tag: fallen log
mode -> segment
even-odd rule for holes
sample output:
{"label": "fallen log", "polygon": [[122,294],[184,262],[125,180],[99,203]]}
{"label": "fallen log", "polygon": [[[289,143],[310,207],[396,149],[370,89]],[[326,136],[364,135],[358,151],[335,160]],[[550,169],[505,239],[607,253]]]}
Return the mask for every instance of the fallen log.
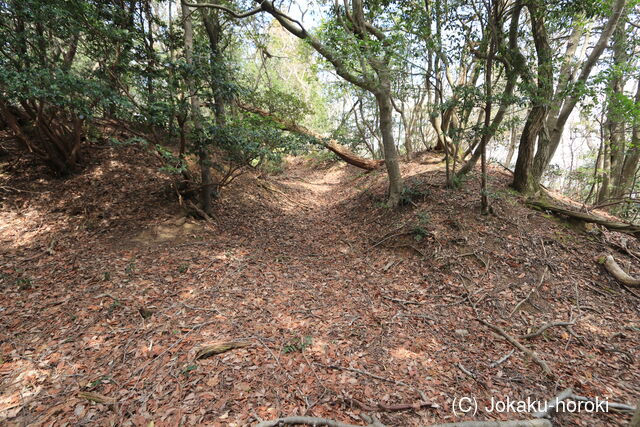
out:
{"label": "fallen log", "polygon": [[598,257],[597,261],[602,264],[609,273],[617,280],[623,284],[628,286],[635,287],[640,287],[640,279],[632,277],[623,270],[618,264],[615,260],[612,255],[605,254]]}
{"label": "fallen log", "polygon": [[236,104],[242,109],[249,112],[254,113],[272,120],[280,125],[288,131],[309,136],[315,139],[326,148],[333,152],[344,161],[354,166],[370,171],[380,168],[384,164],[384,160],[380,160],[368,159],[357,155],[334,139],[327,138],[307,128],[289,120],[277,117],[268,111],[258,107],[244,103],[236,100]]}
{"label": "fallen log", "polygon": [[525,203],[536,208],[550,211],[556,214],[558,214],[585,222],[599,224],[610,230],[622,232],[636,237],[640,237],[640,226],[618,221],[613,221],[597,215],[572,210],[545,202],[539,200],[535,201],[528,201]]}

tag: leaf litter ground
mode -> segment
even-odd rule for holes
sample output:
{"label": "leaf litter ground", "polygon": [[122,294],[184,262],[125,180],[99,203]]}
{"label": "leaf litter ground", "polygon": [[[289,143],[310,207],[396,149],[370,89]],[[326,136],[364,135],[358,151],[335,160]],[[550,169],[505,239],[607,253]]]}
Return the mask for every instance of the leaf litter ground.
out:
{"label": "leaf litter ground", "polygon": [[[452,410],[454,398],[475,397],[482,406],[494,398],[547,400],[569,386],[578,394],[634,404],[640,397],[639,347],[640,341],[639,298],[616,284],[592,259],[622,235],[610,233],[586,233],[548,215],[526,208],[519,197],[507,189],[509,178],[496,168],[490,177],[495,215],[480,216],[476,176],[455,191],[445,189],[442,167],[431,157],[402,165],[412,200],[395,212],[384,207],[384,173],[365,174],[342,165],[321,166],[292,158],[281,176],[243,177],[216,204],[215,226],[182,218],[164,176],[136,147],[92,146],[92,162],[83,173],[63,181],[15,171],[3,176],[1,240],[2,248],[0,319],[0,421],[7,425],[251,425],[262,419],[305,414],[361,424],[359,413],[375,414],[387,425],[408,426],[473,419],[527,419],[527,414],[479,414],[456,418]],[[553,321],[572,321],[573,327],[553,327],[533,339],[518,339],[548,364],[556,376],[552,378],[500,336],[475,320],[478,315],[517,338]],[[559,425],[607,426],[628,423],[628,415],[612,414],[559,414]],[[243,344],[226,351],[202,353],[208,344],[230,341]],[[630,272],[638,271],[639,263],[622,252],[614,254]]]}

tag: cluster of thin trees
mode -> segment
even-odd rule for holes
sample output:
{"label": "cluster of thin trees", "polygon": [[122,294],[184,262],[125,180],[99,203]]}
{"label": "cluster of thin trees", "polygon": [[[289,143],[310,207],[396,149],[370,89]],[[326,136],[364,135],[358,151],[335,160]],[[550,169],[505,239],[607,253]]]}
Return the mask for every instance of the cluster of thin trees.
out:
{"label": "cluster of thin trees", "polygon": [[[217,185],[234,175],[233,168],[221,172],[222,178],[211,175],[223,167],[211,158],[212,147],[231,153],[228,160],[254,165],[301,142],[274,136],[274,123],[248,114],[237,106],[252,103],[291,119],[328,107],[318,104],[338,102],[325,94],[323,99],[302,96],[284,82],[273,86],[267,72],[273,57],[264,39],[276,25],[318,58],[318,66],[336,76],[349,103],[332,130],[362,152],[383,160],[389,179],[388,204],[398,205],[404,189],[398,157],[410,158],[423,147],[444,151],[449,185],[455,187],[480,161],[483,181],[482,206],[488,212],[488,191],[486,187],[487,147],[507,139],[507,166],[515,156],[513,188],[526,194],[537,194],[567,129],[576,118],[599,120],[600,147],[589,160],[594,173],[584,181],[586,200],[608,206],[634,196],[640,152],[640,77],[638,59],[639,6],[627,0],[567,1],[531,0],[423,1],[407,0],[349,0],[280,6],[269,0],[253,1],[221,0],[213,1],[179,0],[43,1],[5,1],[0,16],[0,112],[3,123],[27,151],[45,160],[60,173],[76,168],[88,123],[96,118],[122,120],[142,127],[159,141],[168,136],[179,141],[178,161],[189,153],[197,157],[200,171],[198,190],[202,210],[208,214]],[[259,68],[246,61],[248,51],[261,60]]]}

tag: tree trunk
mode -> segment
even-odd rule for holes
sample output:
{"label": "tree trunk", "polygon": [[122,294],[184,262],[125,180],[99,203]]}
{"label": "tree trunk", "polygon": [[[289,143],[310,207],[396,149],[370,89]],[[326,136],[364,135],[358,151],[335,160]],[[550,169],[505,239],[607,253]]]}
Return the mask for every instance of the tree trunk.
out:
{"label": "tree trunk", "polygon": [[[619,190],[618,197],[620,197],[631,190],[631,185],[640,160],[640,119],[636,116],[633,122],[631,140],[631,144],[626,154],[623,165],[619,182],[616,188]],[[640,105],[640,77],[637,83],[637,87],[635,97],[635,101],[636,105]]]}
{"label": "tree trunk", "polygon": [[510,168],[513,156],[514,155],[517,142],[517,125],[514,123],[511,128],[510,139],[510,141],[507,154],[505,161],[505,167]]}
{"label": "tree trunk", "polygon": [[[560,111],[557,117],[552,118],[553,127],[549,129],[549,138],[544,140],[537,150],[532,171],[536,186],[539,185],[543,175],[551,160],[560,142],[565,125],[575,106],[582,96],[581,91],[576,89],[571,92],[564,102]],[[573,84],[577,87],[585,84],[591,72],[609,41],[620,20],[625,4],[625,0],[615,0],[611,14],[598,40],[583,65],[579,76]],[[551,96],[547,98],[551,100]],[[535,15],[532,11],[532,16]]]}
{"label": "tree trunk", "polygon": [[605,141],[603,148],[603,157],[602,176],[600,190],[597,197],[597,204],[601,204],[609,199],[610,189],[610,173],[611,167],[610,146]]}
{"label": "tree trunk", "polygon": [[544,21],[544,12],[537,0],[533,0],[527,4],[531,17],[531,25],[537,57],[537,88],[534,95],[533,105],[528,115],[521,137],[514,173],[513,187],[517,190],[524,193],[534,193],[538,190],[539,182],[533,172],[536,143],[540,137],[539,146],[547,146],[546,138],[542,135],[548,109],[548,100],[552,98],[553,92],[553,53],[549,43],[549,39]]}
{"label": "tree trunk", "polygon": [[517,159],[515,164],[513,186],[516,190],[525,193],[533,193],[537,190],[537,186],[533,179],[532,172],[536,142],[541,131],[546,113],[546,107],[539,105],[533,107],[529,113],[522,132],[520,140]]}
{"label": "tree trunk", "polygon": [[389,82],[382,82],[382,88],[375,94],[380,116],[380,121],[379,125],[382,137],[385,163],[389,179],[388,198],[388,204],[392,207],[398,206],[403,186],[393,134],[392,108]]}
{"label": "tree trunk", "polygon": [[[200,108],[200,101],[197,95],[194,82],[189,73],[187,75],[187,85],[189,92],[191,112],[192,120],[197,140],[197,152],[202,184],[200,192],[200,198],[201,208],[207,215],[211,216],[211,203],[212,183],[209,154],[206,147],[201,139],[202,126]],[[193,67],[193,31],[191,14],[188,6],[182,4],[183,23],[184,33],[184,42],[185,58],[188,65]]]}

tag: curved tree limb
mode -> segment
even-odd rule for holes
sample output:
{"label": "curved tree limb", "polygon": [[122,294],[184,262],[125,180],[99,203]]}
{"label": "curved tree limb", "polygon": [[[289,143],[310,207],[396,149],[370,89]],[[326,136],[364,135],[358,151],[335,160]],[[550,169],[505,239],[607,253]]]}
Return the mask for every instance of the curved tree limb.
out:
{"label": "curved tree limb", "polygon": [[315,139],[326,148],[333,152],[344,161],[352,165],[369,171],[377,169],[384,164],[384,160],[377,160],[364,158],[357,155],[334,139],[326,138],[319,134],[307,128],[289,120],[283,119],[275,116],[268,111],[258,107],[244,103],[240,101],[236,101],[236,105],[246,111],[251,112],[270,119],[279,124],[285,129],[292,132],[309,136]]}
{"label": "curved tree limb", "polygon": [[635,278],[626,273],[618,264],[615,260],[612,255],[604,254],[598,258],[598,262],[600,262],[611,275],[617,280],[625,285],[633,287],[640,287],[640,278]]}
{"label": "curved tree limb", "polygon": [[191,3],[183,0],[183,4],[190,7],[199,8],[212,8],[224,11],[225,12],[235,18],[238,19],[246,18],[261,12],[263,12],[262,3],[257,7],[253,9],[249,10],[245,12],[237,12],[230,9],[229,8],[219,4],[207,3]]}

